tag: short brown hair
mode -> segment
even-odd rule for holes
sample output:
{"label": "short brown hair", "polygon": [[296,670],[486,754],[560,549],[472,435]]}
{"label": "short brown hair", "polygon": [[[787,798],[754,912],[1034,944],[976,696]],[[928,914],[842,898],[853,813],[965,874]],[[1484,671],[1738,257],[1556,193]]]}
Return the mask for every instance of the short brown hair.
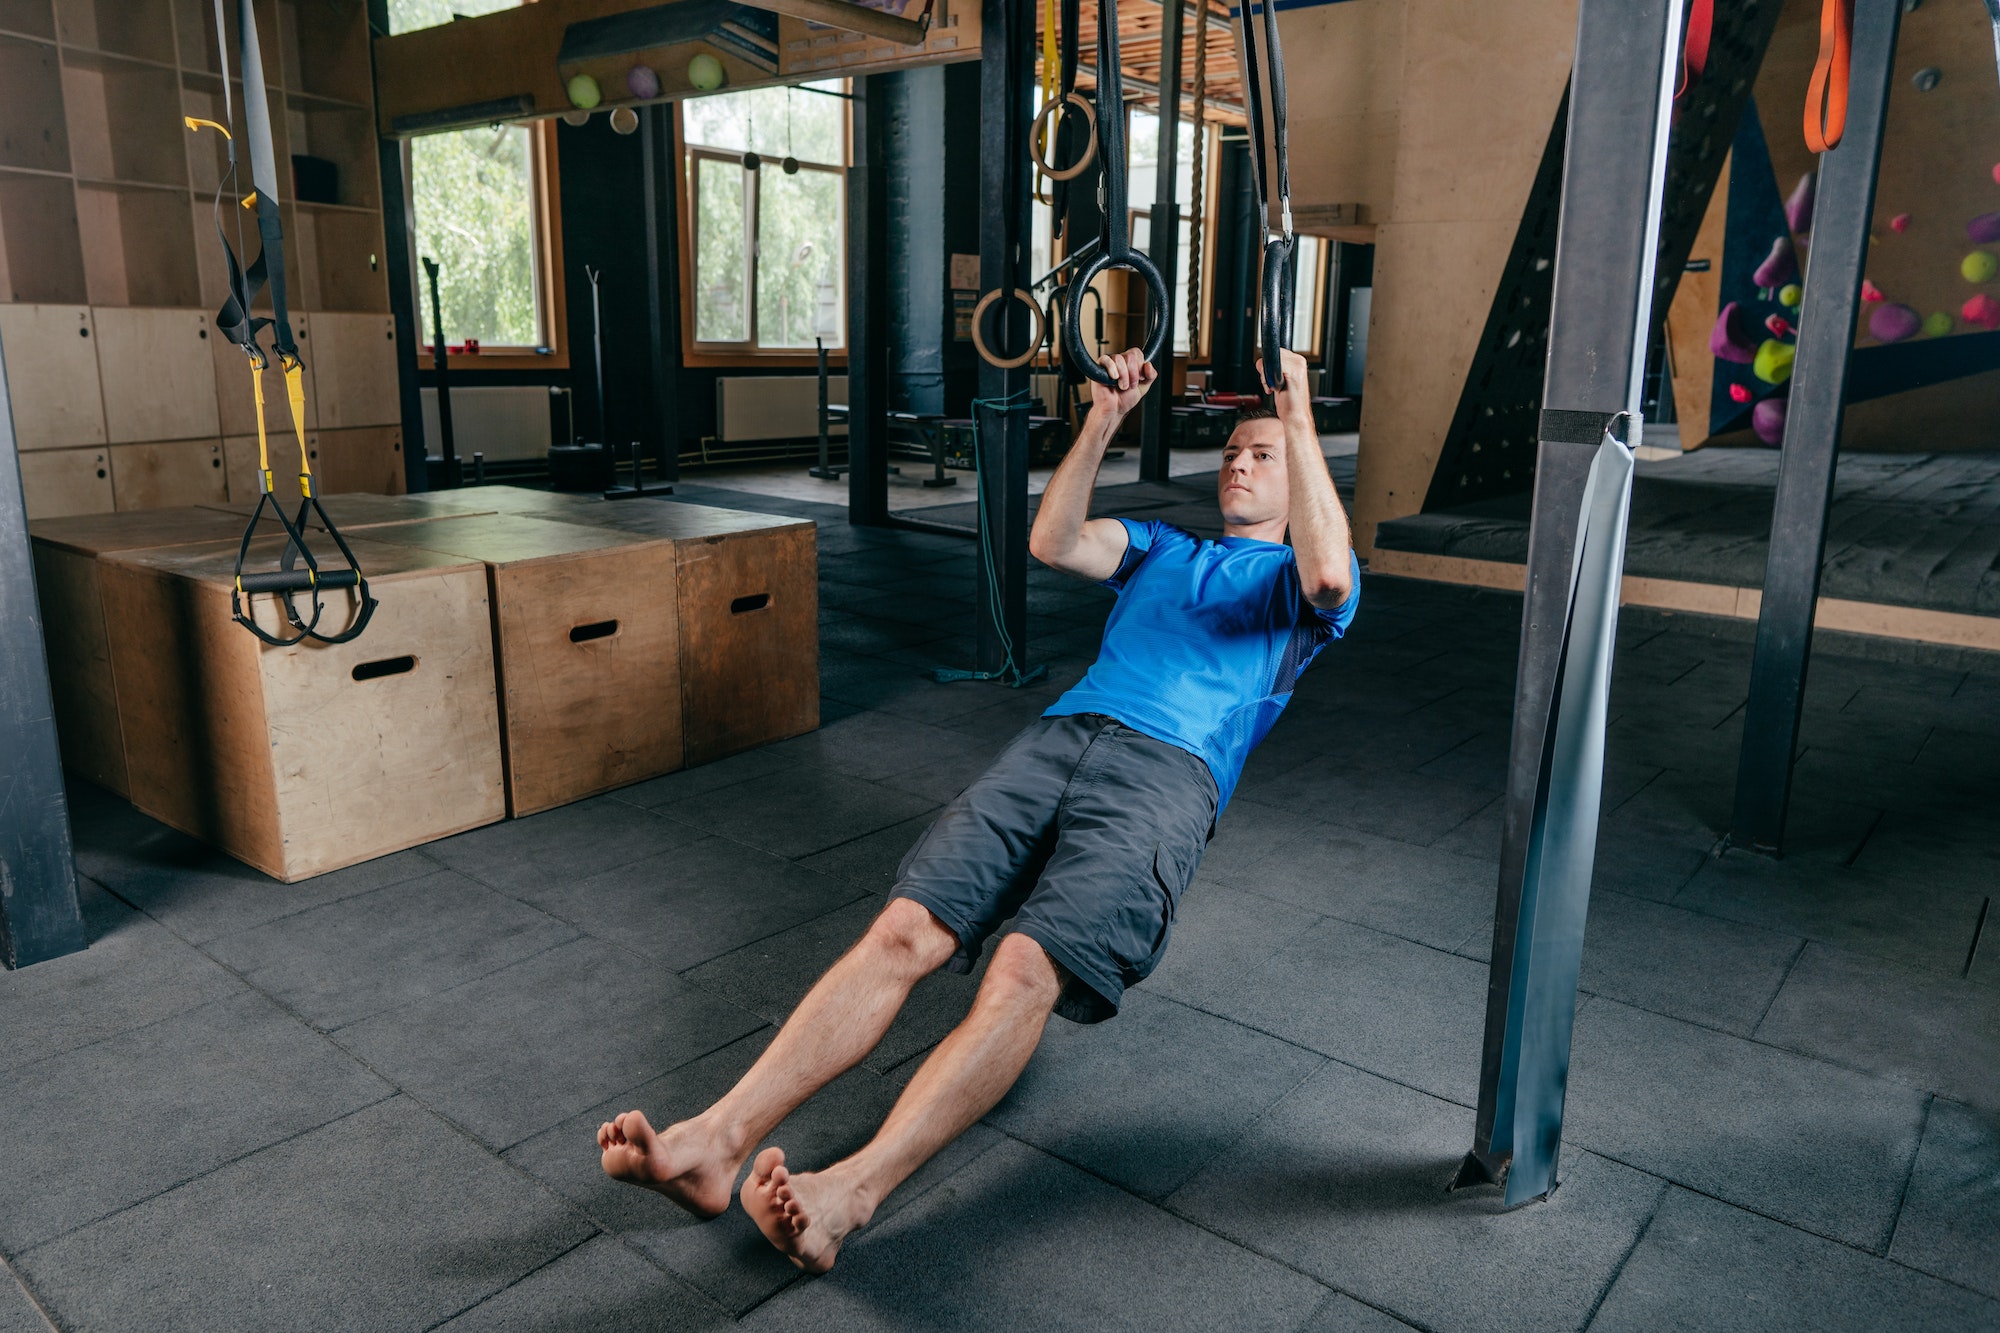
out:
{"label": "short brown hair", "polygon": [[1277,419],[1278,413],[1268,400],[1260,398],[1237,408],[1232,428],[1256,421]]}

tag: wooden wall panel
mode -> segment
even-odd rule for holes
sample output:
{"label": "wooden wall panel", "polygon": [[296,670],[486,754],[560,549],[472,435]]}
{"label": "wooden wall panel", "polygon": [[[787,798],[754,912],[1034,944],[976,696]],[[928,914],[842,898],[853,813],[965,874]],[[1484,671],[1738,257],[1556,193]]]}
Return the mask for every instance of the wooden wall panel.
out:
{"label": "wooden wall panel", "polygon": [[[1708,342],[1719,312],[1731,163],[1726,159],[1690,254],[1690,268],[1682,276],[1667,315],[1669,365],[1681,447],[1687,451],[1698,447],[1708,439],[1712,405],[1714,360]],[[1694,271],[1693,265],[1706,262],[1706,271]]]}
{"label": "wooden wall panel", "polygon": [[18,449],[23,451],[103,444],[107,439],[103,406],[99,390],[98,347],[90,309],[80,306],[0,305],[0,351],[4,356]]}
{"label": "wooden wall panel", "polygon": [[321,430],[308,437],[312,445],[314,466],[323,495],[353,492],[399,495],[405,491],[406,477],[402,449],[402,432],[400,426],[379,426],[340,430]]}
{"label": "wooden wall panel", "polygon": [[[1310,145],[1310,151],[1294,151],[1290,165],[1295,219],[1300,230],[1314,230],[1317,218],[1335,206],[1360,205],[1359,224],[1370,225],[1390,216],[1394,199],[1403,82],[1406,0],[1361,0],[1279,12],[1287,69],[1300,72],[1289,86],[1289,133],[1295,149]],[[1343,222],[1358,221],[1351,213]]]}
{"label": "wooden wall panel", "polygon": [[222,442],[215,440],[189,440],[168,442],[115,445],[110,448],[115,505],[121,511],[143,510],[166,506],[196,505],[227,502],[228,496],[227,475]]}
{"label": "wooden wall panel", "polygon": [[322,428],[400,425],[400,394],[396,370],[393,322],[389,315],[321,313],[314,320],[316,367],[317,420]]}
{"label": "wooden wall panel", "polygon": [[104,403],[108,439],[113,443],[217,438],[221,435],[210,343],[216,338],[207,312],[198,310],[125,308],[96,310],[100,365],[104,368]]}
{"label": "wooden wall panel", "polygon": [[19,455],[27,513],[30,520],[110,511],[115,507],[108,449],[81,449],[40,451]]}

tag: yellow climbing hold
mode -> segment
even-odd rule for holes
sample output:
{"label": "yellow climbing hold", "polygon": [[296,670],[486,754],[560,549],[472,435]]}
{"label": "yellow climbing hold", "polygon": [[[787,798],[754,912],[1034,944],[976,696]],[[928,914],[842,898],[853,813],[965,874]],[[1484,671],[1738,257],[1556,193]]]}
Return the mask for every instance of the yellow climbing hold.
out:
{"label": "yellow climbing hold", "polygon": [[1757,378],[1767,383],[1775,385],[1785,382],[1791,375],[1796,352],[1794,345],[1767,338],[1756,351],[1752,369]]}
{"label": "yellow climbing hold", "polygon": [[1982,250],[1976,250],[1967,254],[1961,264],[1961,274],[1966,281],[1973,283],[1984,283],[1992,280],[2000,270],[2000,262],[1992,253]]}

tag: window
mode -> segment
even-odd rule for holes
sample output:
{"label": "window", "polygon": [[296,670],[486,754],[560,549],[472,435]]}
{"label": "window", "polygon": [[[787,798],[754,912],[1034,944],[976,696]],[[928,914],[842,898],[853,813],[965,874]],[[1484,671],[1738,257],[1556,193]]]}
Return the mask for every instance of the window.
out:
{"label": "window", "polygon": [[1310,360],[1319,358],[1324,350],[1321,345],[1324,323],[1325,260],[1330,250],[1329,243],[1317,236],[1297,235],[1294,241],[1295,301],[1289,345]]}
{"label": "window", "polygon": [[754,351],[812,349],[819,338],[831,349],[845,345],[845,170],[848,159],[848,118],[843,82],[837,80],[792,87],[760,89],[687,100],[680,104],[687,171],[692,332],[698,348]]}
{"label": "window", "polygon": [[[1194,124],[1188,120],[1178,121],[1175,194],[1178,215],[1172,347],[1177,354],[1189,354],[1187,310],[1191,226],[1197,202],[1193,172]],[[1129,147],[1128,202],[1132,215],[1131,234],[1134,247],[1145,252],[1150,250],[1150,210],[1156,196],[1160,131],[1158,115],[1134,107],[1129,117],[1128,143]]]}
{"label": "window", "polygon": [[[437,262],[443,340],[450,345],[476,339],[484,349],[532,349],[549,344],[538,222],[540,128],[520,125],[503,125],[416,137],[409,142],[409,169],[417,255]],[[426,273],[420,265],[415,270],[421,326],[427,344],[435,341]]]}
{"label": "window", "polygon": [[476,17],[518,5],[522,0],[389,0],[390,33],[394,35],[451,23],[456,18]]}

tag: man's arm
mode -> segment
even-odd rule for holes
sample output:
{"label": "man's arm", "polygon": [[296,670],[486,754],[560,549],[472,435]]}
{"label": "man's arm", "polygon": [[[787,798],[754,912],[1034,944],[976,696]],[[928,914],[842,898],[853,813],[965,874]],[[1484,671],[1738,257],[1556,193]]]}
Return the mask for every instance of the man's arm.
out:
{"label": "man's arm", "polygon": [[1120,354],[1101,359],[1102,367],[1115,378],[1115,388],[1093,383],[1093,403],[1079,434],[1043,492],[1029,541],[1030,552],[1044,565],[1081,578],[1102,583],[1117,573],[1129,542],[1123,525],[1114,519],[1089,519],[1090,499],[1108,442],[1157,376],[1138,348]]}
{"label": "man's arm", "polygon": [[1346,602],[1352,593],[1351,533],[1346,515],[1325,462],[1313,416],[1305,360],[1289,349],[1280,353],[1285,385],[1276,395],[1276,407],[1285,433],[1291,541],[1305,598],[1318,609],[1335,610]]}

